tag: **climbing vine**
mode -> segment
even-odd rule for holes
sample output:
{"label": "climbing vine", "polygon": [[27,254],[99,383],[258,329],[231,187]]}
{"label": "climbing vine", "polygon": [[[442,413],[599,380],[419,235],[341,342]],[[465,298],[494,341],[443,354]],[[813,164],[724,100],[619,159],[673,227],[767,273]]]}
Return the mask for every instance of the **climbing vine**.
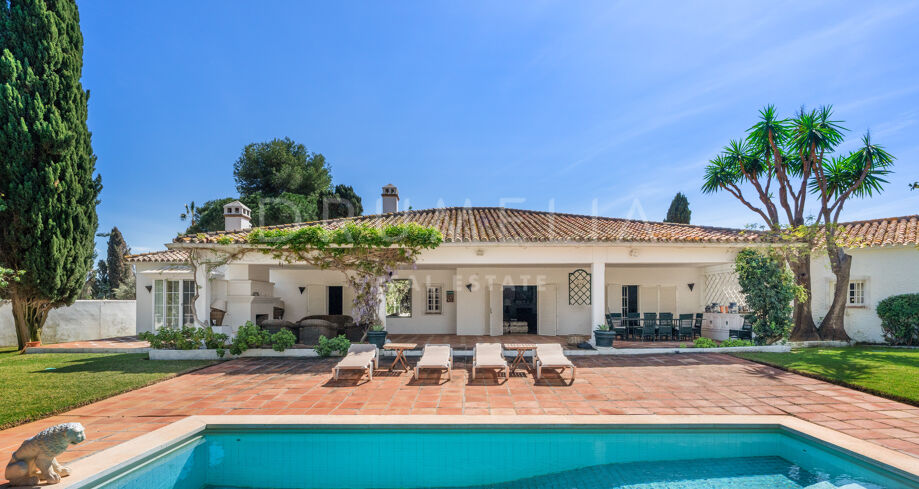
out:
{"label": "climbing vine", "polygon": [[379,313],[382,291],[396,269],[414,264],[420,251],[434,249],[442,243],[444,237],[437,229],[413,223],[390,225],[381,228],[349,223],[339,229],[327,229],[317,225],[296,229],[257,229],[248,234],[247,241],[265,254],[290,263],[307,263],[323,270],[331,269],[341,271],[354,292],[353,312],[356,323],[367,329],[380,322]]}

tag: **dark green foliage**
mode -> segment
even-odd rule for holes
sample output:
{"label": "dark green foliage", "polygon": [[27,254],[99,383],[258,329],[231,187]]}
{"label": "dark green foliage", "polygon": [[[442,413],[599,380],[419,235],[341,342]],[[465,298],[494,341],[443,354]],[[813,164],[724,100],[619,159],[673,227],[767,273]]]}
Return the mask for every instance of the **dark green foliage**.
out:
{"label": "dark green foliage", "polygon": [[278,197],[285,193],[297,194],[306,196],[315,194],[331,187],[331,174],[323,155],[309,152],[304,145],[299,144],[288,138],[259,143],[251,143],[244,148],[241,155],[234,165],[234,174],[239,194],[244,197],[259,193],[266,197]]}
{"label": "dark green foliage", "polygon": [[296,343],[297,338],[289,329],[283,329],[271,335],[270,340],[273,350],[280,352],[282,352],[291,347]]}
{"label": "dark green foliage", "polygon": [[0,169],[0,192],[5,206],[0,214],[0,264],[26,272],[18,283],[12,283],[3,293],[12,299],[19,343],[29,340],[24,334],[38,339],[49,309],[72,303],[79,295],[91,264],[97,220],[96,207],[102,180],[94,176],[96,159],[91,146],[91,135],[86,125],[88,92],[81,85],[83,39],[80,31],[77,7],[72,0],[14,0],[0,2]]}
{"label": "dark green foliage", "polygon": [[326,190],[320,193],[318,204],[319,219],[331,219],[343,217],[349,217],[362,215],[363,211],[361,198],[357,195],[352,187],[347,185],[340,184],[335,186],[334,191],[330,190]]}
{"label": "dark green foliage", "polygon": [[919,344],[919,294],[904,294],[889,297],[879,302],[877,308],[877,313],[882,321],[881,326],[887,341],[894,344],[911,345]]}
{"label": "dark green foliage", "polygon": [[201,206],[195,206],[194,202],[185,205],[185,212],[180,215],[181,220],[191,222],[185,233],[192,234],[224,230],[223,205],[238,199],[252,211],[252,226],[265,226],[314,221],[321,219],[361,215],[363,211],[361,199],[356,194],[351,186],[339,185],[332,187],[329,167],[321,154],[308,152],[303,145],[285,138],[247,145],[234,165],[234,173],[240,197],[208,201]]}
{"label": "dark green foliage", "polygon": [[753,330],[758,342],[772,343],[788,337],[792,326],[792,305],[798,290],[791,273],[785,266],[781,258],[769,252],[751,249],[744,249],[739,252],[735,260],[735,269],[738,275],[738,282],[745,296],[747,305],[753,312]]}
{"label": "dark green foliage", "polygon": [[113,291],[117,289],[125,282],[129,279],[132,273],[130,265],[125,260],[125,255],[131,253],[121,233],[116,226],[114,227],[108,237],[106,262],[107,266],[109,288]]}
{"label": "dark green foliage", "polygon": [[688,224],[690,223],[691,212],[689,208],[689,202],[685,195],[680,192],[678,192],[672,201],[668,210],[666,218],[664,222]]}
{"label": "dark green foliage", "polygon": [[240,355],[250,348],[259,348],[271,342],[271,334],[266,330],[262,329],[251,321],[247,321],[244,326],[240,326],[229,348],[230,353],[234,355]]}
{"label": "dark green foliage", "polygon": [[344,334],[331,339],[321,335],[318,340],[318,343],[315,348],[317,355],[321,357],[327,357],[332,354],[330,353],[337,352],[344,355],[350,347],[351,343]]}
{"label": "dark green foliage", "polygon": [[97,299],[107,299],[111,298],[113,291],[110,286],[110,280],[107,262],[103,260],[99,260],[96,267],[94,276],[91,278],[92,282],[92,298]]}
{"label": "dark green foliage", "polygon": [[203,346],[207,349],[215,349],[218,356],[223,358],[229,336],[225,334],[214,332],[211,327],[201,328],[190,326],[185,326],[181,328],[161,328],[156,333],[144,332],[137,335],[142,339],[149,342],[152,348],[156,349],[177,350],[191,350],[198,349]]}
{"label": "dark green foliage", "polygon": [[278,197],[266,198],[259,194],[249,196],[239,199],[228,198],[210,201],[197,208],[194,223],[186,230],[186,234],[191,234],[224,230],[223,205],[235,200],[239,200],[252,210],[252,226],[266,226],[299,222],[307,222],[316,220],[317,197],[285,193]]}

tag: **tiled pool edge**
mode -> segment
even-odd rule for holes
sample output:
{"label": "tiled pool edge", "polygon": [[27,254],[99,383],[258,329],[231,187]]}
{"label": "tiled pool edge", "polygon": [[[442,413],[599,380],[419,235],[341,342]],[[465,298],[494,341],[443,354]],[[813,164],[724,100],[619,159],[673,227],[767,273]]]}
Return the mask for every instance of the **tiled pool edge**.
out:
{"label": "tiled pool edge", "polygon": [[463,415],[446,417],[434,415],[366,415],[344,416],[274,415],[223,415],[219,416],[191,416],[149,433],[71,463],[72,475],[63,479],[56,487],[61,489],[104,479],[111,474],[141,462],[151,454],[165,450],[208,429],[244,428],[288,428],[308,426],[332,426],[375,425],[396,427],[409,426],[413,427],[500,426],[516,427],[530,425],[550,425],[569,428],[581,426],[606,426],[624,429],[633,428],[776,428],[826,444],[858,458],[882,465],[886,469],[919,479],[919,459],[788,415],[532,415],[485,416]]}

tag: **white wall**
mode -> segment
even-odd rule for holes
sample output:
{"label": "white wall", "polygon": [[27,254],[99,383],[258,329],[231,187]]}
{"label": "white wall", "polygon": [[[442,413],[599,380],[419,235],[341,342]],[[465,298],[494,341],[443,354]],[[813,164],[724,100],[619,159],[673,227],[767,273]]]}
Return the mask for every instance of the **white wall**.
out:
{"label": "white wall", "polygon": [[[607,267],[606,274],[607,284],[630,285],[637,285],[646,287],[661,286],[672,286],[676,289],[677,310],[655,310],[645,307],[646,302],[643,298],[639,297],[641,312],[672,312],[675,316],[681,313],[693,313],[702,312],[703,308],[704,286],[704,269],[700,267]],[[621,303],[610,304],[611,300],[607,298],[607,312],[619,312],[621,308]],[[691,291],[687,285],[691,283],[695,284]],[[621,302],[621,291],[619,297]]]}
{"label": "white wall", "polygon": [[[394,334],[407,333],[436,334],[457,334],[457,302],[447,303],[446,299],[447,291],[456,291],[454,270],[412,270],[408,271],[397,271],[392,278],[399,279],[408,279],[412,281],[412,316],[408,318],[398,317],[386,317],[386,329]],[[438,285],[442,287],[441,300],[442,312],[438,314],[426,314],[426,291],[427,285]]]}
{"label": "white wall", "polygon": [[[552,268],[546,267],[523,268],[497,267],[463,268],[457,269],[456,279],[457,284],[457,334],[466,335],[488,335],[488,319],[489,303],[488,294],[489,286],[518,285],[537,285],[537,304],[540,300],[540,294],[543,285],[554,284],[557,288],[557,335],[580,334],[589,334],[591,330],[590,319],[590,305],[568,305],[568,274],[579,267],[589,271],[589,266],[585,265],[581,267],[576,266]],[[468,283],[472,284],[471,292],[464,285]]]}
{"label": "white wall", "polygon": [[[134,336],[137,332],[135,317],[135,300],[112,300],[108,301],[96,300],[80,300],[69,306],[52,310],[42,330],[42,343],[56,343],[74,341],[82,341],[123,336]],[[17,339],[10,303],[0,303],[0,346],[17,346]]]}
{"label": "white wall", "polygon": [[[880,319],[876,313],[877,303],[890,296],[908,293],[919,293],[919,251],[914,247],[879,247],[849,250],[848,253],[853,257],[850,280],[865,280],[865,307],[847,307],[845,319],[845,329],[852,339],[863,342],[884,342]],[[833,292],[830,286],[835,279],[826,256],[819,256],[814,259],[811,266],[813,294],[812,303],[815,320],[819,323],[827,312],[832,301]]]}

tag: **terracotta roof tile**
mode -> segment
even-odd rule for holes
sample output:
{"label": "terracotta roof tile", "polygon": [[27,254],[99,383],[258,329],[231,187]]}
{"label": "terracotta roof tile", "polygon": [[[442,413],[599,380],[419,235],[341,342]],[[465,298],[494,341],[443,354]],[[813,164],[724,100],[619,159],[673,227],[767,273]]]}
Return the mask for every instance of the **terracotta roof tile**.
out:
{"label": "terracotta roof tile", "polygon": [[907,216],[841,223],[839,236],[842,242],[846,243],[848,247],[869,247],[907,245],[919,245],[919,214]]}
{"label": "terracotta roof tile", "polygon": [[[414,223],[433,226],[440,230],[448,243],[502,242],[663,242],[743,243],[756,241],[760,233],[737,229],[655,222],[494,207],[452,207],[399,212],[266,227],[263,229],[295,229],[313,225],[320,225],[328,229],[336,229],[350,222],[365,224],[376,227],[394,224]],[[180,236],[174,240],[178,243],[216,243],[225,237],[236,243],[244,243],[250,230],[239,232],[218,232]]]}
{"label": "terracotta roof tile", "polygon": [[184,250],[165,250],[161,251],[153,252],[129,255],[125,255],[126,261],[133,263],[168,263],[187,262],[188,252]]}

